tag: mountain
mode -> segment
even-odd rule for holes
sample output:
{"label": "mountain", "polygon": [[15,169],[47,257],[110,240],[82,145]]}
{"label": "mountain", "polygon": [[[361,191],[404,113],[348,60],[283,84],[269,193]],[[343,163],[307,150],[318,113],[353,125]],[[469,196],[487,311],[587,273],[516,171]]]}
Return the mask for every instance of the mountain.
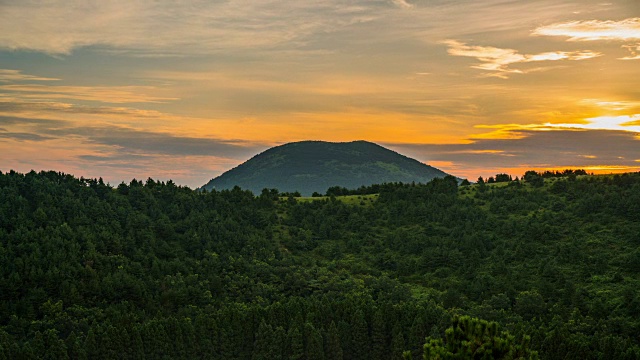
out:
{"label": "mountain", "polygon": [[359,141],[340,143],[317,141],[300,141],[271,148],[215,178],[201,188],[209,190],[214,189],[220,190],[232,188],[237,185],[258,194],[265,188],[275,188],[283,192],[298,191],[302,194],[308,196],[315,192],[324,193],[329,187],[338,186],[354,189],[364,185],[378,184],[392,182],[415,183],[425,183],[436,177],[446,177],[447,173],[371,142]]}

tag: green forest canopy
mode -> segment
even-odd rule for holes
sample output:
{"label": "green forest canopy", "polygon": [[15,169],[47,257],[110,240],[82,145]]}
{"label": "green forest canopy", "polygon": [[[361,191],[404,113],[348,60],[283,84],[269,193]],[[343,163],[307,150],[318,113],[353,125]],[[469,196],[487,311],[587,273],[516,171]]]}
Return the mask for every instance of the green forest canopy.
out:
{"label": "green forest canopy", "polygon": [[540,177],[535,186],[525,181],[458,186],[455,178],[436,179],[427,184],[385,184],[374,187],[378,196],[350,195],[348,202],[335,195],[305,202],[267,190],[258,196],[238,188],[222,191],[202,192],[151,179],[112,186],[95,179],[86,179],[56,172],[11,173],[0,173],[0,359],[193,359],[401,359],[405,350],[415,359],[421,358],[426,337],[434,347],[448,344],[445,332],[456,316],[465,315],[494,322],[513,336],[516,344],[530,337],[529,347],[543,359],[636,359],[640,357],[640,247],[640,173],[606,176],[577,176]]}

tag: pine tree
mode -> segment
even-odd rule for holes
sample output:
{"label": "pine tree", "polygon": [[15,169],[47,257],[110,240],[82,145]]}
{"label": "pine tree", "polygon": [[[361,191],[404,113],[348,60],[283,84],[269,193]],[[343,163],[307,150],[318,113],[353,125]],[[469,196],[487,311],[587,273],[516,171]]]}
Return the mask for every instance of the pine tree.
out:
{"label": "pine tree", "polygon": [[310,360],[323,360],[324,358],[323,341],[321,333],[310,323],[306,322],[304,326],[305,359]]}
{"label": "pine tree", "polygon": [[304,351],[303,338],[299,328],[294,326],[295,327],[290,327],[287,333],[287,354],[289,360],[300,360],[304,358]]}
{"label": "pine tree", "polygon": [[499,325],[495,322],[490,322],[466,316],[454,317],[452,326],[445,333],[445,340],[428,337],[424,346],[424,359],[505,359],[538,359],[538,353],[529,349],[530,338],[526,336],[522,338],[520,342],[516,342],[514,337],[507,332],[499,332]]}
{"label": "pine tree", "polygon": [[325,354],[327,360],[343,360],[343,353],[337,328],[334,321],[332,321],[325,335]]}
{"label": "pine tree", "polygon": [[87,357],[85,349],[82,345],[79,338],[73,330],[69,335],[65,341],[68,353],[70,360],[83,360],[87,359]]}
{"label": "pine tree", "polygon": [[358,360],[368,360],[370,356],[370,342],[368,326],[362,310],[358,309],[353,315],[351,324],[353,347],[353,359]]}
{"label": "pine tree", "polygon": [[343,359],[354,359],[354,349],[352,336],[351,327],[347,322],[341,320],[338,324],[338,333],[340,337],[340,342],[342,346],[343,352]]}
{"label": "pine tree", "polygon": [[267,360],[279,358],[280,354],[276,354],[277,350],[274,345],[275,341],[273,334],[273,329],[270,324],[269,326],[263,319],[259,326],[255,341],[253,348],[251,359],[254,360]]}
{"label": "pine tree", "polygon": [[273,336],[273,345],[275,357],[272,359],[277,360],[287,360],[288,357],[286,356],[287,350],[287,334],[282,326],[278,326],[274,329]]}
{"label": "pine tree", "polygon": [[88,332],[84,344],[84,348],[86,352],[87,358],[92,359],[97,359],[101,357],[101,350],[98,343],[96,332],[97,329],[94,329],[94,327],[91,327]]}
{"label": "pine tree", "polygon": [[139,327],[137,326],[132,328],[130,336],[131,336],[131,344],[132,346],[130,350],[130,358],[134,360],[143,360],[145,357],[144,348],[144,344],[141,336]]}
{"label": "pine tree", "polygon": [[44,335],[45,344],[46,347],[45,356],[42,358],[48,360],[68,360],[69,358],[67,352],[66,344],[59,338],[58,333],[55,329],[48,329]]}
{"label": "pine tree", "polygon": [[384,313],[382,308],[378,308],[375,312],[373,316],[371,327],[371,358],[374,360],[385,360],[389,359],[388,350],[389,347],[388,342],[388,332],[386,328],[387,323],[384,318]]}
{"label": "pine tree", "polygon": [[402,355],[406,348],[406,344],[402,329],[402,328],[397,321],[393,328],[392,332],[391,359],[394,360],[402,360]]}

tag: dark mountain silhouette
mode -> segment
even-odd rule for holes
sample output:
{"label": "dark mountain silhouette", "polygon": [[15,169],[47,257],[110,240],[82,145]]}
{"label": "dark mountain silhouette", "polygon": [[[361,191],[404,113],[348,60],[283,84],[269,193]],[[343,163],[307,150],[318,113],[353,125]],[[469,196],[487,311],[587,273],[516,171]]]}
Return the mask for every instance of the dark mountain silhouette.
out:
{"label": "dark mountain silhouette", "polygon": [[344,143],[337,143],[318,141],[301,141],[270,148],[238,166],[209,181],[203,188],[209,190],[213,189],[220,190],[232,188],[236,185],[258,194],[265,188],[275,188],[282,192],[292,192],[297,191],[307,196],[315,192],[324,193],[329,187],[338,186],[354,189],[364,185],[378,184],[391,182],[418,183],[425,183],[436,177],[444,177],[448,174],[438,169],[397,153],[374,143],[363,141],[356,141]]}

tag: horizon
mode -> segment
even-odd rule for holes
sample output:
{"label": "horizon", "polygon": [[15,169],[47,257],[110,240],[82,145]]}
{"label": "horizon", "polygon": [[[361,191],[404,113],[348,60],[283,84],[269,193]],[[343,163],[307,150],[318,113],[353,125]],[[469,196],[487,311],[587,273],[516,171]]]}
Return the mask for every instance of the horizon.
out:
{"label": "horizon", "polygon": [[[13,169],[6,170],[0,169],[0,174],[5,174],[14,171],[23,174],[34,172],[38,173],[51,171],[60,172],[64,174],[73,176],[79,179],[81,178],[104,181],[106,185],[115,188],[121,183],[128,184],[134,181],[142,181],[151,180],[164,183],[167,182],[172,182],[179,186],[183,186],[191,189],[196,190],[205,186],[211,181],[224,173],[212,178],[206,183],[202,185],[193,186],[177,183],[170,178],[166,179],[160,179],[149,176],[145,178],[138,178],[134,176],[126,180],[121,180],[116,183],[107,182],[102,176],[92,177],[85,177],[80,174],[76,174],[59,171],[55,169],[42,169],[38,170],[32,169],[28,171],[17,171]],[[524,180],[525,172],[530,171],[535,171],[541,174],[545,172],[562,172],[568,170],[585,170],[581,168],[548,168],[534,169],[525,169],[522,174],[516,174],[507,172],[492,174],[485,176],[479,176],[475,178],[459,177],[454,174],[446,173],[461,180],[467,180],[474,184],[482,178],[485,181],[495,178],[496,176],[505,174],[516,179]],[[281,144],[273,147],[273,148],[286,145],[295,143],[306,142],[321,142],[335,144],[346,144],[358,142],[365,142],[382,147],[387,150],[392,150],[381,145],[364,140],[338,141],[333,142],[320,140],[302,140],[294,142]],[[586,174],[592,176],[597,175],[609,175],[631,173],[636,173],[631,171],[629,172],[589,172]],[[231,170],[247,161],[251,160],[261,154],[272,148],[269,148],[254,155],[245,161],[226,171]],[[408,157],[404,154],[398,153],[400,156]],[[416,159],[409,157],[409,159],[416,160]],[[244,187],[243,190],[249,190]],[[421,164],[430,165],[425,163]]]}
{"label": "horizon", "polygon": [[234,0],[218,3],[196,1],[176,4],[146,1],[131,3],[126,1],[69,3],[61,2],[0,4],[0,154],[0,170],[21,172],[54,170],[86,178],[102,178],[110,184],[150,178],[195,188],[271,147],[304,140],[336,142],[369,141],[457,176],[474,181],[501,173],[520,176],[526,171],[581,169],[594,174],[640,172],[640,94],[636,82],[640,74],[640,7],[636,1],[514,0],[463,1],[385,0],[375,1],[296,3],[268,0],[245,2]]}

